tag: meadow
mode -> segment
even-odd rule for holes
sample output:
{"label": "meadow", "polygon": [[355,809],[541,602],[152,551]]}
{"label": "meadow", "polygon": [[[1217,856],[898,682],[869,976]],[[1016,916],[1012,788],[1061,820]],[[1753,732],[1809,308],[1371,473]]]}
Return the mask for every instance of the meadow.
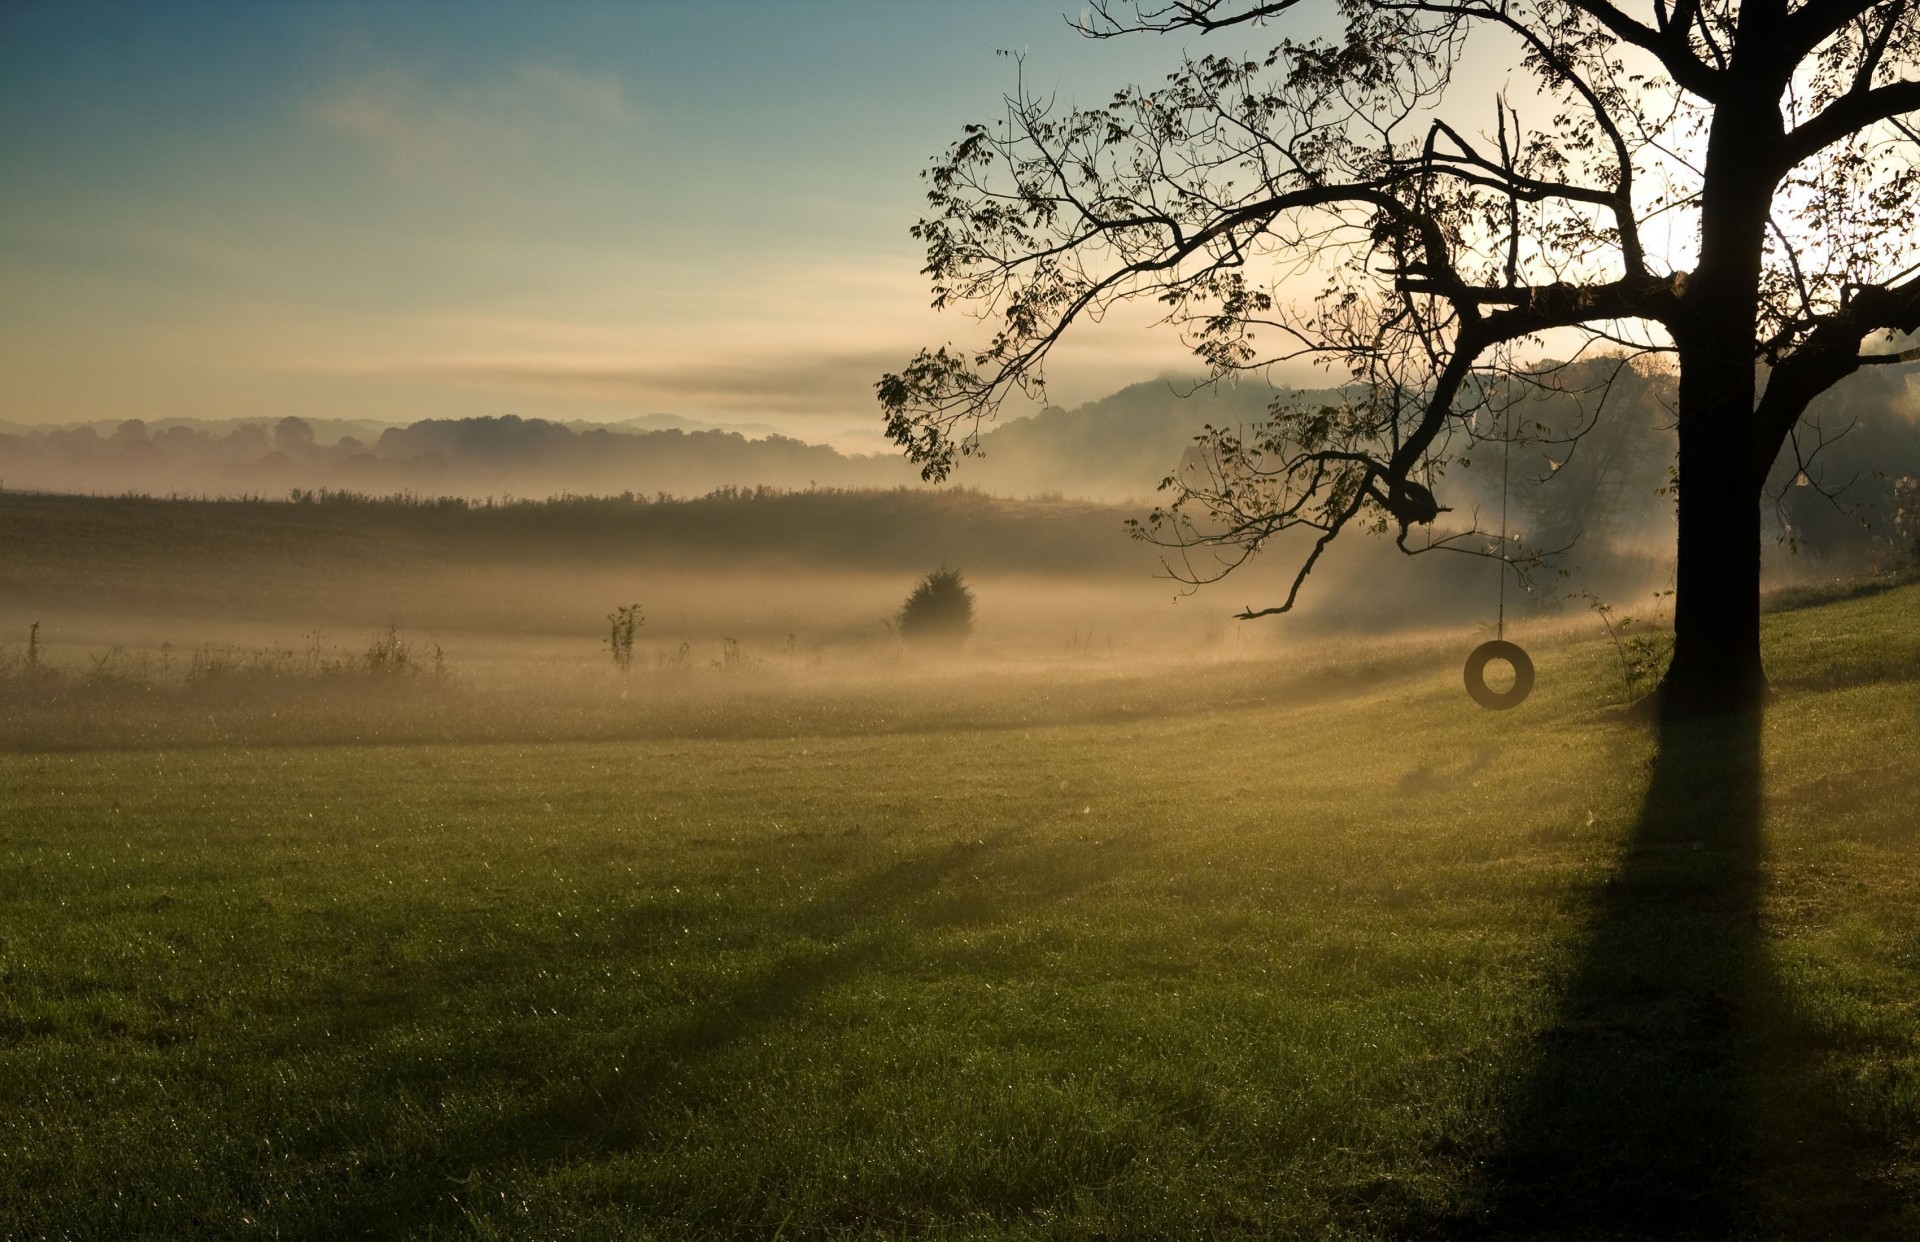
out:
{"label": "meadow", "polygon": [[[1196,621],[1084,641],[1065,610],[1026,612],[951,662],[920,659],[847,621],[781,642],[788,615],[765,618],[729,651],[698,607],[651,633],[631,674],[615,673],[586,630],[557,658],[552,630],[500,621],[411,637],[409,674],[371,671],[379,627],[339,613],[336,638],[303,653],[292,622],[327,592],[241,596],[220,677],[159,671],[157,635],[210,625],[217,590],[152,566],[137,609],[98,605],[129,563],[77,555],[34,607],[64,609],[66,631],[37,674],[10,647],[0,742],[0,1237],[1644,1237],[1910,1237],[1920,1232],[1920,626],[1920,585],[1889,580],[1780,600],[1765,630],[1778,701],[1752,727],[1660,728],[1624,712],[1618,654],[1590,617],[1523,627],[1541,682],[1518,710],[1482,713],[1458,685],[1472,630],[1241,644]],[[1101,616],[1114,598],[1066,581]]]}

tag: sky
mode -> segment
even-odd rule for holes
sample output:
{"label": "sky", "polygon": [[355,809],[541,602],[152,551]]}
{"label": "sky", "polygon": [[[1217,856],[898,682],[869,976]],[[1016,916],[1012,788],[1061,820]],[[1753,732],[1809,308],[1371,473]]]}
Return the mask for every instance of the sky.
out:
{"label": "sky", "polygon": [[[383,420],[500,415],[610,421],[662,411],[707,421],[764,423],[810,439],[879,424],[871,384],[922,345],[980,340],[982,325],[956,314],[934,315],[911,226],[924,204],[919,171],[970,122],[993,118],[1016,70],[1000,49],[1022,53],[1027,80],[1089,104],[1131,81],[1156,81],[1177,63],[1181,44],[1163,37],[1090,43],[1070,31],[1066,0],[540,3],[127,2],[0,0],[0,420],[13,422],[294,416]],[[1054,366],[1054,400],[1070,405],[1190,364],[1175,338],[1136,319],[1076,335]]]}

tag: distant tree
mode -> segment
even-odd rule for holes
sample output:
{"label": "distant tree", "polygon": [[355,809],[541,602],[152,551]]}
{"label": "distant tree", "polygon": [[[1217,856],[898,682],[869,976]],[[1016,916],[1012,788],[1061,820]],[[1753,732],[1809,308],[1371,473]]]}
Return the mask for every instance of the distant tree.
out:
{"label": "distant tree", "polygon": [[117,428],[113,436],[113,442],[117,446],[119,460],[123,463],[155,462],[164,459],[164,450],[150,439],[149,429],[145,421],[137,418],[123,421]]}
{"label": "distant tree", "polygon": [[305,419],[289,416],[283,418],[276,424],[273,435],[276,450],[294,457],[302,456],[311,451],[315,443],[315,434],[311,425]]}
{"label": "distant tree", "polygon": [[1920,479],[1913,476],[1901,476],[1892,482],[1892,539],[1897,562],[1909,567],[1920,566]]}
{"label": "distant tree", "polygon": [[221,456],[230,463],[238,464],[254,462],[272,450],[272,441],[265,427],[256,423],[244,423],[233,428],[220,442]]}
{"label": "distant tree", "polygon": [[175,425],[164,429],[153,437],[154,442],[161,445],[168,453],[191,451],[206,445],[208,438],[204,433],[184,425]]}
{"label": "distant tree", "polygon": [[1669,529],[1671,513],[1652,508],[1657,496],[1670,493],[1674,443],[1672,427],[1673,378],[1604,357],[1580,362],[1542,366],[1543,374],[1523,386],[1527,396],[1502,414],[1514,445],[1489,444],[1470,463],[1490,499],[1507,474],[1516,536],[1537,549],[1609,556],[1651,528]]}
{"label": "distant tree", "polygon": [[896,618],[898,633],[911,645],[927,648],[957,648],[971,635],[973,620],[973,592],[966,586],[960,570],[944,567],[924,575],[905,601]]}
{"label": "distant tree", "polygon": [[1800,449],[1777,462],[1767,490],[1778,537],[1796,552],[1805,553],[1829,563],[1858,568],[1897,541],[1895,481],[1902,476],[1920,474],[1920,436],[1914,435],[1915,392],[1904,375],[1884,366],[1860,373],[1815,400],[1793,435]]}
{"label": "distant tree", "polygon": [[[1920,327],[1920,3],[1897,0],[1342,0],[1336,36],[1282,39],[1263,55],[1186,58],[1159,89],[1124,88],[1105,106],[1074,110],[1017,88],[1001,121],[973,126],[928,170],[930,214],[917,225],[937,306],[968,303],[996,319],[994,336],[978,351],[928,350],[877,384],[891,435],[932,479],[946,476],[1008,394],[1044,395],[1044,362],[1068,328],[1135,298],[1157,306],[1218,378],[1301,357],[1344,366],[1354,383],[1339,400],[1279,404],[1261,429],[1212,435],[1204,471],[1185,470],[1140,534],[1172,548],[1190,581],[1213,581],[1277,538],[1301,537],[1299,569],[1283,602],[1244,615],[1287,612],[1324,548],[1350,526],[1393,534],[1404,550],[1488,550],[1485,532],[1437,529],[1448,464],[1501,427],[1501,410],[1536,376],[1515,352],[1553,332],[1572,358],[1596,343],[1669,354],[1677,373],[1677,642],[1659,692],[1669,714],[1751,708],[1766,692],[1758,630],[1762,487],[1812,398],[1857,369],[1920,358],[1887,340]],[[1143,31],[1207,33],[1302,20],[1294,0],[1090,0],[1079,26],[1096,39]],[[1470,44],[1477,58],[1532,80],[1509,95],[1473,92],[1458,73]]]}

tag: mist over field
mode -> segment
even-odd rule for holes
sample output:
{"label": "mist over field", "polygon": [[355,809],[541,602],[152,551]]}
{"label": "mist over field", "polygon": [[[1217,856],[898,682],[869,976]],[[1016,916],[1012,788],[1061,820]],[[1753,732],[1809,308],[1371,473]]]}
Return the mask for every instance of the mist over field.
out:
{"label": "mist over field", "polygon": [[[548,620],[522,614],[516,625],[582,627],[628,567],[674,565],[684,581],[732,582],[777,568],[782,589],[720,588],[758,601],[733,611],[694,603],[702,589],[652,590],[662,621],[687,608],[740,631],[846,630],[852,614],[809,628],[794,585],[815,571],[880,573],[874,600],[897,588],[897,576],[951,561],[986,574],[1062,575],[1146,604],[1107,628],[1135,630],[1185,586],[1166,576],[1213,577],[1217,563],[1129,541],[1123,523],[1148,514],[1163,476],[1195,468],[1205,426],[1255,431],[1276,401],[1315,404],[1340,394],[1161,379],[1070,410],[1056,408],[989,426],[948,487],[927,487],[897,452],[849,454],[761,429],[656,427],[666,416],[615,427],[513,418],[421,421],[404,427],[302,421],[14,428],[0,435],[0,489],[19,491],[303,501],[335,515],[285,518],[270,508],[208,510],[206,539],[151,548],[155,560],[218,564],[220,546],[254,540],[251,524],[329,532],[311,555],[355,529],[372,541],[386,513],[412,575],[474,583],[514,558],[572,566],[558,590],[450,588],[472,604],[466,622],[500,613],[499,599],[518,595],[554,608]],[[1635,609],[1672,584],[1672,378],[1603,359],[1566,368],[1475,448],[1458,448],[1442,493],[1454,505],[1434,534],[1478,528],[1490,538],[1467,546],[1491,551],[1505,493],[1516,557],[1538,556],[1514,605],[1524,613],[1557,610],[1592,596]],[[1800,460],[1782,459],[1771,482],[1769,576],[1777,585],[1810,582],[1898,563],[1920,509],[1909,497],[1920,470],[1915,389],[1904,375],[1867,371],[1828,394],[1810,421]],[[1497,580],[1493,566],[1445,551],[1407,559],[1356,539],[1318,570],[1292,629],[1356,622],[1377,629],[1409,607],[1408,625],[1473,615]],[[117,535],[88,550],[80,533],[23,531],[0,568],[17,584],[7,606],[14,629],[69,570],[37,545],[45,538],[135,570],[138,558]],[[1281,596],[1306,544],[1282,540],[1223,584],[1200,589],[1183,612],[1217,616]],[[448,604],[408,602],[376,584],[336,590],[330,575],[380,572],[324,558],[302,591],[330,601],[377,599],[355,623],[383,610],[436,628],[462,624]],[[355,505],[379,496],[479,505],[580,496],[579,505],[432,517],[432,505]],[[886,609],[867,602],[858,624],[877,624]],[[768,493],[822,491],[814,501]],[[591,496],[627,497],[595,509]]]}
{"label": "mist over field", "polygon": [[0,0],[0,1241],[116,1239],[1148,1242],[1920,1240],[1920,4],[1510,0],[1481,4],[1231,0],[387,3],[352,0]]}
{"label": "mist over field", "polygon": [[[1381,543],[1325,567],[1319,608],[1280,626],[1232,622],[1218,592],[1177,601],[1107,506],[903,489],[482,505],[405,501],[211,502],[0,493],[0,763],[7,808],[0,825],[0,1098],[15,1136],[0,1151],[0,1231],[177,1236],[277,1228],[294,1236],[606,1233],[851,1235],[1002,1217],[1034,1237],[1061,1211],[1117,1236],[1174,1236],[1228,1193],[1221,1233],[1371,1237],[1507,1209],[1483,1173],[1563,1151],[1676,1188],[1632,1219],[1690,1219],[1728,1200],[1802,1234],[1845,1210],[1901,1235],[1913,1126],[1912,925],[1918,585],[1892,576],[1777,600],[1767,644],[1782,703],[1768,719],[1767,887],[1727,909],[1694,894],[1759,870],[1753,847],[1706,834],[1713,788],[1644,792],[1659,755],[1626,709],[1665,635],[1646,623],[1614,645],[1587,612],[1508,617],[1542,674],[1521,710],[1481,713],[1460,692],[1461,653],[1486,636],[1487,580],[1429,577]],[[909,588],[940,560],[966,567],[975,628],[958,652],[912,648],[896,624]],[[610,625],[629,602],[643,607],[628,668],[615,662]],[[1733,1126],[1757,1154],[1729,1174],[1712,1136]],[[1872,1142],[1897,1153],[1861,1174],[1840,1158]],[[1702,1202],[1695,1179],[1739,1179]]]}
{"label": "mist over field", "polygon": [[[1747,746],[1714,728],[1652,730],[1634,714],[1671,649],[1671,438],[1660,374],[1613,370],[1609,420],[1588,430],[1578,391],[1523,404],[1524,442],[1454,462],[1457,529],[1496,530],[1504,475],[1510,534],[1553,555],[1506,584],[1503,635],[1530,652],[1539,683],[1514,711],[1484,712],[1462,693],[1461,662],[1502,616],[1498,562],[1348,537],[1316,566],[1294,615],[1248,623],[1232,615],[1283,598],[1307,545],[1281,540],[1219,584],[1190,587],[1203,564],[1128,536],[1152,469],[1205,470],[1196,427],[1254,422],[1277,394],[1250,386],[1183,402],[1164,382],[998,427],[952,485],[901,480],[899,461],[721,430],[617,431],[505,420],[414,424],[341,448],[342,426],[14,434],[0,505],[0,1019],[0,1234],[438,1236],[883,1236],[968,1222],[1037,1238],[1066,1216],[1096,1236],[1177,1237],[1200,1219],[1224,1236],[1412,1236],[1573,1200],[1640,1233],[1734,1217],[1809,1237],[1841,1214],[1891,1242],[1916,1218],[1914,772],[1920,710],[1910,389],[1862,382],[1823,416],[1851,429],[1800,471],[1778,468],[1765,647],[1778,700]],[[969,604],[957,643],[916,642],[908,606],[940,570],[958,570]],[[1762,787],[1766,802],[1730,812],[1722,790]],[[197,497],[159,492],[166,478],[205,480]]]}

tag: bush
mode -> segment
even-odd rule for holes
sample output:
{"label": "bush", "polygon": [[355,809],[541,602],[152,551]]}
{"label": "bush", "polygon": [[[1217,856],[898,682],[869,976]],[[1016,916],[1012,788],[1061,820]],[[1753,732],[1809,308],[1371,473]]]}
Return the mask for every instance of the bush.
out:
{"label": "bush", "polygon": [[629,672],[632,664],[634,642],[637,631],[645,623],[641,608],[638,603],[618,607],[607,616],[610,628],[606,646],[611,654],[615,666],[623,673]]}
{"label": "bush", "polygon": [[925,575],[907,598],[896,618],[898,633],[911,645],[925,647],[959,647],[972,631],[973,593],[965,584],[960,571],[944,567]]}

